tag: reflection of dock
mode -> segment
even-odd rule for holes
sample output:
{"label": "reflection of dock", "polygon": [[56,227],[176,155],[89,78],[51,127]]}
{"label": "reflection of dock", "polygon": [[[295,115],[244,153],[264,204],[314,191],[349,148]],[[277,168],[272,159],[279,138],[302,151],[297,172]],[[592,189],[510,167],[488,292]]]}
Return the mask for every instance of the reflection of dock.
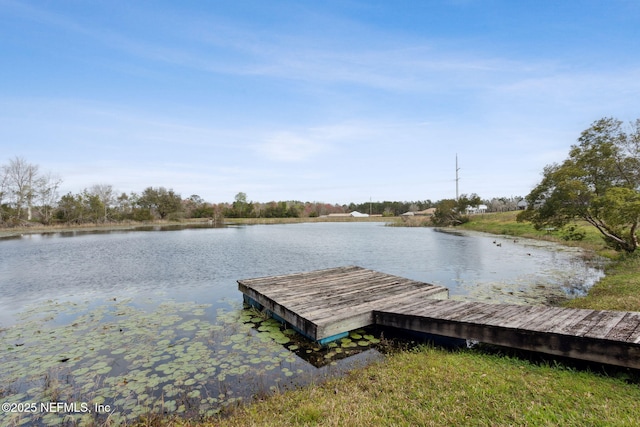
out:
{"label": "reflection of dock", "polygon": [[482,303],[447,300],[448,289],[357,267],[342,267],[302,273],[237,281],[246,303],[266,309],[275,317],[284,320],[310,339],[324,343],[346,336],[349,331],[369,325],[375,324],[454,338],[473,339],[486,343],[591,361],[640,369],[640,312],[602,311],[553,307]]}

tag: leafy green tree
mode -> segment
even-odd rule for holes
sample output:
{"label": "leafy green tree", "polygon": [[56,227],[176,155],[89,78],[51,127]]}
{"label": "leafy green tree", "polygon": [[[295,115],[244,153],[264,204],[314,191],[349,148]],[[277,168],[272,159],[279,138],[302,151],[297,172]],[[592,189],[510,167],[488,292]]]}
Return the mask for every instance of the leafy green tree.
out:
{"label": "leafy green tree", "polygon": [[560,227],[579,218],[592,225],[600,232],[607,243],[616,249],[634,253],[638,246],[638,228],[640,221],[640,119],[631,125],[631,133],[624,132],[622,121],[611,118],[603,118],[593,123],[590,128],[582,132],[577,144],[571,147],[568,158],[560,164],[551,164],[544,168],[542,181],[536,186],[526,198],[530,208],[519,215],[519,220],[531,220],[536,227]]}
{"label": "leafy green tree", "polygon": [[84,211],[85,218],[84,216],[85,221],[97,223],[101,221],[103,213],[105,210],[105,206],[102,201],[99,195],[93,193],[86,189],[85,189],[80,198],[82,202]]}
{"label": "leafy green tree", "polygon": [[186,217],[191,218],[215,218],[215,213],[214,209],[212,205],[208,203],[198,195],[192,195],[187,199],[183,202]]}
{"label": "leafy green tree", "polygon": [[261,217],[270,218],[275,218],[284,217],[286,212],[287,207],[285,202],[277,202],[273,201],[266,204],[263,208],[260,213]]}
{"label": "leafy green tree", "polygon": [[441,226],[454,226],[462,224],[469,221],[469,217],[465,215],[467,207],[472,206],[478,206],[481,202],[481,197],[474,193],[470,195],[462,194],[457,200],[453,199],[444,199],[436,203],[436,210],[432,218],[432,222],[436,225]]}
{"label": "leafy green tree", "polygon": [[447,226],[456,224],[461,224],[462,222],[459,218],[459,213],[457,210],[457,203],[455,199],[444,199],[439,201],[435,205],[436,209],[432,218],[433,223],[438,226]]}
{"label": "leafy green tree", "polygon": [[73,195],[72,193],[68,193],[62,196],[58,203],[56,211],[54,215],[57,220],[66,223],[81,223],[84,219],[84,206],[81,195]]}
{"label": "leafy green tree", "polygon": [[300,203],[294,202],[290,202],[287,208],[286,215],[288,217],[295,218],[300,217],[303,211],[303,205]]}
{"label": "leafy green tree", "polygon": [[75,195],[71,193],[62,196],[58,203],[57,209],[54,217],[61,222],[78,224],[83,223],[92,222],[96,223],[101,221],[104,210],[104,206],[99,197],[85,189],[83,193]]}
{"label": "leafy green tree", "polygon": [[163,187],[155,188],[147,187],[137,201],[140,207],[147,209],[151,215],[156,214],[162,219],[165,219],[169,217],[178,217],[182,209],[182,198],[171,189],[167,189]]}
{"label": "leafy green tree", "polygon": [[135,196],[135,192],[130,196],[123,192],[115,198],[115,206],[114,213],[115,219],[119,220],[132,219],[133,207],[133,197]]}
{"label": "leafy green tree", "polygon": [[245,192],[240,192],[236,194],[232,207],[226,210],[225,215],[232,218],[248,218],[254,216],[254,207],[253,203],[247,202],[247,196]]}

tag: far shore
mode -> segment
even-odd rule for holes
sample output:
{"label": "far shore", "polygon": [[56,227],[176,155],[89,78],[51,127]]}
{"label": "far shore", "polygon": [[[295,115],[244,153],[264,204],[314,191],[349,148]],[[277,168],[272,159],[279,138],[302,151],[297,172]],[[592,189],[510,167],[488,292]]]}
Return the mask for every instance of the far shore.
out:
{"label": "far shore", "polygon": [[35,224],[27,226],[11,227],[0,227],[0,239],[14,238],[30,234],[48,234],[66,232],[76,232],[121,231],[133,231],[150,227],[173,227],[208,226],[270,224],[280,224],[314,222],[392,222],[399,221],[399,217],[386,217],[374,216],[372,217],[315,217],[293,218],[226,218],[218,222],[211,222],[205,218],[193,218],[176,221],[162,220],[143,222],[130,221],[124,222],[117,222],[78,224],[61,224],[49,225]]}

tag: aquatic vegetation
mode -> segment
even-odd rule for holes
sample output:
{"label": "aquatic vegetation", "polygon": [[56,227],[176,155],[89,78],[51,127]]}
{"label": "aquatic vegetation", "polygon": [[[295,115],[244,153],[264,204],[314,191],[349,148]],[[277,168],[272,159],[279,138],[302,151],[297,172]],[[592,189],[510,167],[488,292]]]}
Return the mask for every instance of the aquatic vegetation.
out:
{"label": "aquatic vegetation", "polygon": [[[337,344],[322,348],[273,319],[267,318],[253,309],[218,309],[213,319],[206,316],[211,305],[166,301],[146,311],[129,300],[113,299],[97,305],[50,302],[23,313],[19,323],[0,332],[0,403],[45,402],[83,402],[90,410],[49,413],[38,411],[30,413],[0,412],[0,424],[31,425],[55,425],[63,421],[73,423],[109,419],[115,423],[135,421],[142,416],[154,413],[175,413],[186,417],[215,414],[244,399],[279,388],[283,379],[290,381],[316,370],[306,362],[316,366],[335,365],[336,361],[369,348],[377,339],[361,330]],[[101,411],[91,410],[100,404]]]}

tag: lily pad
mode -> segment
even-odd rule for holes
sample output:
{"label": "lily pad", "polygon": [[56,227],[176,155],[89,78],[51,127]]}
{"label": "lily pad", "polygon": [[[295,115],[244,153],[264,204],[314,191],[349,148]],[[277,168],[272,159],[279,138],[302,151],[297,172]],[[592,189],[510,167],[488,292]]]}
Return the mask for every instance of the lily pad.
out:
{"label": "lily pad", "polygon": [[[207,319],[207,309],[193,303],[176,303],[168,301],[146,310],[125,301],[109,301],[92,309],[73,308],[79,312],[67,323],[55,324],[58,313],[63,312],[63,304],[49,309],[47,321],[37,309],[19,325],[0,332],[0,348],[13,348],[5,352],[0,380],[4,387],[19,387],[23,384],[36,384],[45,378],[57,388],[49,387],[46,395],[42,386],[26,386],[22,401],[48,399],[54,391],[58,400],[97,402],[118,408],[118,418],[113,414],[96,415],[96,423],[117,419],[125,423],[134,423],[141,414],[160,412],[176,413],[182,404],[190,416],[194,410],[199,414],[218,413],[220,408],[265,389],[285,378],[295,383],[297,376],[305,377],[306,365],[293,352],[321,358],[326,350],[272,319],[265,319],[253,313],[245,314],[243,310],[217,310],[215,318]],[[335,355],[340,354],[342,344],[357,345],[354,340],[329,344]],[[202,396],[216,396],[224,390],[224,397],[213,402]],[[0,413],[0,425],[8,420]]]}

